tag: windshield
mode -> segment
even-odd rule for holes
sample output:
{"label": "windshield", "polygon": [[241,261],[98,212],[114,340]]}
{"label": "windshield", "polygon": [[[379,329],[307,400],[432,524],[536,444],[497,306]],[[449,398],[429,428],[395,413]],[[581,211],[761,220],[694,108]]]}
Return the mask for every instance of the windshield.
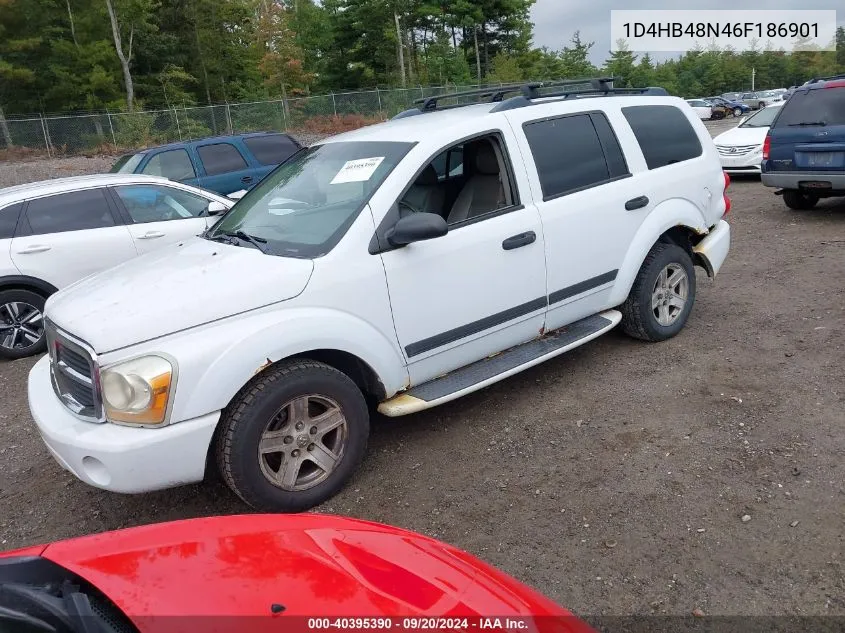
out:
{"label": "windshield", "polygon": [[121,157],[117,160],[110,170],[110,173],[133,173],[143,158],[143,154],[129,154]]}
{"label": "windshield", "polygon": [[287,257],[312,258],[324,255],[338,243],[372,194],[413,145],[412,143],[351,141],[317,145],[301,151],[280,166],[245,195],[206,235],[207,239],[239,237],[238,245],[258,242],[267,254]]}
{"label": "windshield", "polygon": [[834,87],[809,90],[796,90],[783,107],[783,113],[778,120],[776,127],[811,125],[825,126],[830,125],[845,125],[845,87]]}
{"label": "windshield", "polygon": [[759,110],[738,127],[745,128],[750,128],[769,127],[777,114],[781,108],[776,106],[774,107],[767,107]]}

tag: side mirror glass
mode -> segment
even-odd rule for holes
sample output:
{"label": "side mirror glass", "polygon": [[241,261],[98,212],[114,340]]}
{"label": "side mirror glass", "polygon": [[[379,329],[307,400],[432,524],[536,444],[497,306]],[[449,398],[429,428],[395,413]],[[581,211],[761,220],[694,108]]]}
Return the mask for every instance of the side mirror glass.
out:
{"label": "side mirror glass", "polygon": [[223,203],[216,201],[211,201],[208,206],[207,210],[208,216],[214,216],[219,215],[226,212],[229,209]]}
{"label": "side mirror glass", "polygon": [[388,242],[393,246],[404,246],[415,242],[437,238],[447,234],[449,226],[443,217],[434,213],[420,212],[408,215],[400,219],[385,235]]}

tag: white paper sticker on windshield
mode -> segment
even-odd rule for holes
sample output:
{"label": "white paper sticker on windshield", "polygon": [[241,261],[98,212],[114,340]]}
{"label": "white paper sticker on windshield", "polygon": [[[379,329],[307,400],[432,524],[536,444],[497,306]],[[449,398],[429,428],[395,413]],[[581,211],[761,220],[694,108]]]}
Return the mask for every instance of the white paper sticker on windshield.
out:
{"label": "white paper sticker on windshield", "polygon": [[372,157],[347,161],[339,171],[330,184],[338,184],[354,182],[363,182],[369,180],[372,176],[385,157]]}

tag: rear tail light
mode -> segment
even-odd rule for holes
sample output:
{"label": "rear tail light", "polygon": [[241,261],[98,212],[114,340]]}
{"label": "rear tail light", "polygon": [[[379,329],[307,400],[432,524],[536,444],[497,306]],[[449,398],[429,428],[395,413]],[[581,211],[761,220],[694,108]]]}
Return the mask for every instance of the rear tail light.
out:
{"label": "rear tail light", "polygon": [[764,161],[769,159],[771,143],[771,138],[770,134],[767,134],[764,140],[763,146],[762,157]]}
{"label": "rear tail light", "polygon": [[845,87],[845,80],[836,80],[834,81],[829,81],[825,84],[824,88],[828,88]]}
{"label": "rear tail light", "polygon": [[730,185],[730,177],[727,172],[723,172],[724,176],[724,184],[723,197],[725,205],[725,210],[723,214],[723,217],[729,213],[731,209],[731,201],[728,195],[727,196],[727,191]]}

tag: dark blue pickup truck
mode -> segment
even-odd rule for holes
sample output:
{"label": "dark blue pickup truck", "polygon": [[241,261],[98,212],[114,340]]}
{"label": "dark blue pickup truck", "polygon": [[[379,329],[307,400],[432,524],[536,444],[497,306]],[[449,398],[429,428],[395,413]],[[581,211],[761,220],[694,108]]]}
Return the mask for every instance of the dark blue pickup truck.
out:
{"label": "dark blue pickup truck", "polygon": [[787,206],[798,210],[812,208],[821,198],[845,196],[845,75],[812,80],[796,88],[774,119],[764,142],[761,179],[764,185],[778,188]]}
{"label": "dark blue pickup truck", "polygon": [[159,176],[200,187],[224,195],[251,188],[277,166],[303,146],[288,134],[262,132],[241,135],[213,137],[150,148],[122,156],[111,169],[111,173],[135,173]]}

